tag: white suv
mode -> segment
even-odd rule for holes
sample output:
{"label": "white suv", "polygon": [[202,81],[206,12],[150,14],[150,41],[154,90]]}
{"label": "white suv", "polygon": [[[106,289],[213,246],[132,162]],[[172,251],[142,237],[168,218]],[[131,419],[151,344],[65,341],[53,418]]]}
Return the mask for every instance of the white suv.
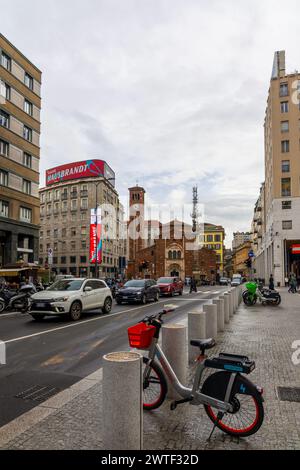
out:
{"label": "white suv", "polygon": [[42,320],[45,316],[60,315],[68,314],[73,321],[79,320],[83,311],[86,311],[100,308],[104,314],[110,313],[112,306],[112,297],[110,289],[104,281],[95,279],[71,278],[73,279],[65,279],[57,281],[44,291],[38,292],[31,297],[31,302],[30,313],[35,320]]}

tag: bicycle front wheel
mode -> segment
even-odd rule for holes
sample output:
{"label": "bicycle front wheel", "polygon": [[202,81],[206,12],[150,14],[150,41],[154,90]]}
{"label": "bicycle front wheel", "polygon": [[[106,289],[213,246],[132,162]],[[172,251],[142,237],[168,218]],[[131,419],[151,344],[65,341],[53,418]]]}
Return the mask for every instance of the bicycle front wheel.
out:
{"label": "bicycle front wheel", "polygon": [[[166,397],[168,388],[166,379],[162,370],[158,364],[153,361],[150,366],[150,373],[148,377],[143,380],[143,408],[148,411],[156,409],[160,407],[164,401]],[[147,365],[149,361],[148,358],[143,357],[143,374]]]}

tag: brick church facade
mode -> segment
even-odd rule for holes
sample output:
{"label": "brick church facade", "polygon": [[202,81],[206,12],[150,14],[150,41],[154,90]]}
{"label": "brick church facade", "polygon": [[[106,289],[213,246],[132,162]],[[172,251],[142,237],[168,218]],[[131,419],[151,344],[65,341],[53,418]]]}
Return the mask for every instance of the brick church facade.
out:
{"label": "brick church facade", "polygon": [[199,280],[204,279],[210,281],[215,281],[217,272],[217,262],[215,250],[195,246],[196,239],[192,232],[192,227],[177,220],[164,224],[156,220],[144,220],[145,190],[141,187],[137,186],[129,189],[129,196],[130,216],[128,224],[128,232],[129,236],[128,247],[128,261],[127,278],[156,278],[167,276],[177,276],[184,280],[184,278],[194,276]]}

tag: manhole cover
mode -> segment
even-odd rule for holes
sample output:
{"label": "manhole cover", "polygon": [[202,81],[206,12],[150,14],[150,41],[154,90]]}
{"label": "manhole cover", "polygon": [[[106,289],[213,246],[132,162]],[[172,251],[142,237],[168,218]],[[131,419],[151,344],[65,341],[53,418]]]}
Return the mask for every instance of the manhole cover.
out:
{"label": "manhole cover", "polygon": [[60,392],[60,389],[54,387],[48,386],[43,386],[35,385],[15,396],[15,398],[19,398],[24,400],[27,401],[34,401],[39,402],[44,401]]}
{"label": "manhole cover", "polygon": [[300,402],[300,388],[292,387],[277,387],[278,392],[278,396],[280,400],[281,401],[296,402]]}

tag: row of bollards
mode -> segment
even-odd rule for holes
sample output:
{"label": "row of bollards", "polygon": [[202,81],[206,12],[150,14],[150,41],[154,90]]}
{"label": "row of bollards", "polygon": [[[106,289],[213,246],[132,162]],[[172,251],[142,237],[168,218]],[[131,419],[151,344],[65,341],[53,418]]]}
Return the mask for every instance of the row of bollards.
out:
{"label": "row of bollards", "polygon": [[[103,376],[103,414],[102,431],[103,449],[108,450],[139,450],[143,448],[143,395],[142,391],[143,367],[143,357],[137,352],[118,352],[109,354],[104,357]],[[188,315],[188,325],[168,324],[162,327],[162,348],[169,362],[181,383],[186,384],[189,363],[193,362],[199,353],[199,349],[189,345],[192,339],[201,339],[216,338],[219,332],[223,332],[226,325],[237,311],[242,299],[242,290],[241,286],[226,292],[210,304],[203,305],[203,309],[191,311]],[[172,385],[168,382],[168,398],[175,399],[179,398]]]}

